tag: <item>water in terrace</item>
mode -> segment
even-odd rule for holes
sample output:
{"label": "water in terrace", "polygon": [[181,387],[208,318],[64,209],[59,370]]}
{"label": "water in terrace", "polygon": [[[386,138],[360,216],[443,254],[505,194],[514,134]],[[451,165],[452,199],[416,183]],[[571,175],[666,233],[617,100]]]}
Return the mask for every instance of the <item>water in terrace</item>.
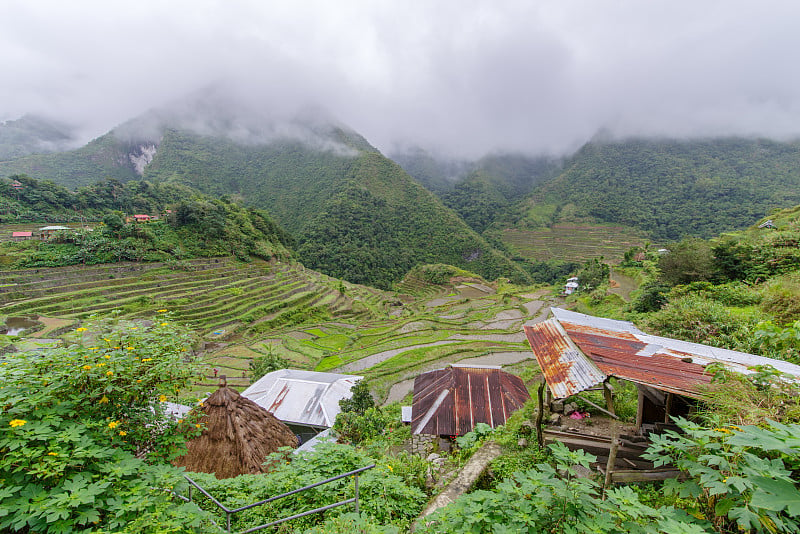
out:
{"label": "water in terrace", "polygon": [[21,332],[38,324],[38,321],[23,317],[10,317],[6,319],[5,325],[0,326],[0,334],[11,335],[19,335]]}

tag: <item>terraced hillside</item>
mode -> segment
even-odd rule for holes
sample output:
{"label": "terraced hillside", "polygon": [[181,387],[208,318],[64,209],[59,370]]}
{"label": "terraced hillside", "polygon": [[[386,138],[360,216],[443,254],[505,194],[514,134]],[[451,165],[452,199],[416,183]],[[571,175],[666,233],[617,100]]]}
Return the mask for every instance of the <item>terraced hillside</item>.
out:
{"label": "terraced hillside", "polygon": [[542,261],[553,259],[568,261],[583,262],[589,259],[602,256],[609,262],[614,263],[621,261],[625,252],[634,246],[640,246],[647,240],[643,233],[622,226],[561,223],[548,228],[526,229],[511,228],[495,233],[497,237],[510,247],[515,253],[523,258]]}
{"label": "terraced hillside", "polygon": [[410,379],[420,372],[464,360],[485,364],[530,365],[531,355],[520,326],[524,322],[547,314],[546,293],[528,294],[519,288],[490,286],[480,280],[456,280],[443,286],[414,280],[397,285],[398,292],[386,292],[337,280],[307,269],[299,264],[236,261],[228,258],[209,258],[163,264],[124,263],[77,268],[71,267],[0,272],[0,316],[36,316],[58,319],[70,329],[91,315],[119,314],[122,318],[152,320],[166,311],[172,319],[187,323],[198,333],[198,347],[207,363],[206,378],[199,381],[191,395],[201,397],[216,386],[215,374],[228,376],[230,385],[244,387],[250,384],[250,362],[261,355],[276,354],[288,360],[292,367],[359,374],[369,377],[372,390],[381,398],[402,398],[410,389]]}
{"label": "terraced hillside", "polygon": [[159,309],[167,309],[178,319],[189,324],[201,333],[214,333],[218,337],[268,330],[308,315],[351,318],[370,314],[370,298],[359,298],[360,293],[371,294],[364,288],[352,296],[341,294],[340,287],[330,279],[295,264],[271,264],[260,261],[244,263],[227,258],[207,258],[164,264],[121,263],[79,268],[73,267],[11,271],[0,271],[0,315],[38,315],[82,319],[94,314],[102,315],[114,312],[125,318],[150,317]]}

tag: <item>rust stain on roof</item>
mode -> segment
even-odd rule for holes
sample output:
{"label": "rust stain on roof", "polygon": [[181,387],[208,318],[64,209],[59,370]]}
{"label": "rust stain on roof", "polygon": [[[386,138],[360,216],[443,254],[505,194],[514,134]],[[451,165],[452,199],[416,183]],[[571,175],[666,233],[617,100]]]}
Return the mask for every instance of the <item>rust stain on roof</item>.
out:
{"label": "rust stain on roof", "polygon": [[418,375],[414,384],[414,399],[412,407],[412,432],[416,434],[455,435],[462,435],[472,430],[477,423],[482,422],[494,427],[504,424],[509,416],[523,405],[530,397],[521,378],[494,368],[468,368],[455,366]]}
{"label": "rust stain on roof", "polygon": [[600,383],[610,375],[677,394],[698,398],[702,396],[703,386],[710,383],[712,377],[705,371],[709,363],[720,363],[732,370],[743,373],[751,372],[750,367],[758,365],[770,365],[783,372],[800,378],[800,366],[751,354],[646,334],[629,322],[600,318],[554,308],[554,317],[543,323],[524,325],[525,333],[552,392],[558,398],[565,398]]}

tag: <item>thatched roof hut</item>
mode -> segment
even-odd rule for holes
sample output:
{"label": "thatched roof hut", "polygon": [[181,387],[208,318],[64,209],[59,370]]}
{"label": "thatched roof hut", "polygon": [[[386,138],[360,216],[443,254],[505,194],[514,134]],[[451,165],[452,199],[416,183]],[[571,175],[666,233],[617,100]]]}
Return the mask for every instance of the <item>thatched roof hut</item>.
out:
{"label": "thatched roof hut", "polygon": [[205,400],[201,409],[204,413],[200,420],[205,427],[200,436],[188,442],[188,453],[174,461],[174,465],[184,467],[190,471],[212,473],[219,479],[228,478],[243,474],[256,474],[265,472],[269,469],[263,466],[266,456],[284,446],[294,447],[298,445],[297,438],[289,428],[266,410],[254,402],[242,396],[236,391],[225,386],[224,379],[218,390]]}

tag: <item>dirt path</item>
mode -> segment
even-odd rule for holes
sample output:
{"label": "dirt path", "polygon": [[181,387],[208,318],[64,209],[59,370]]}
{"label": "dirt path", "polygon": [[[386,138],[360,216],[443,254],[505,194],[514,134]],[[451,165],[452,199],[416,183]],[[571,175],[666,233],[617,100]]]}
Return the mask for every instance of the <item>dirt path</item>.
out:
{"label": "dirt path", "polygon": [[435,342],[423,344],[408,346],[396,349],[393,349],[377,353],[339,367],[335,372],[346,373],[358,372],[378,364],[392,357],[405,352],[420,348],[456,343],[459,341],[451,340],[444,340]]}
{"label": "dirt path", "polygon": [[453,481],[430,503],[417,520],[419,522],[438,509],[447,505],[455,501],[459,496],[468,491],[491,461],[498,457],[502,452],[501,448],[497,443],[490,441],[483,446],[476,452],[472,456]]}

